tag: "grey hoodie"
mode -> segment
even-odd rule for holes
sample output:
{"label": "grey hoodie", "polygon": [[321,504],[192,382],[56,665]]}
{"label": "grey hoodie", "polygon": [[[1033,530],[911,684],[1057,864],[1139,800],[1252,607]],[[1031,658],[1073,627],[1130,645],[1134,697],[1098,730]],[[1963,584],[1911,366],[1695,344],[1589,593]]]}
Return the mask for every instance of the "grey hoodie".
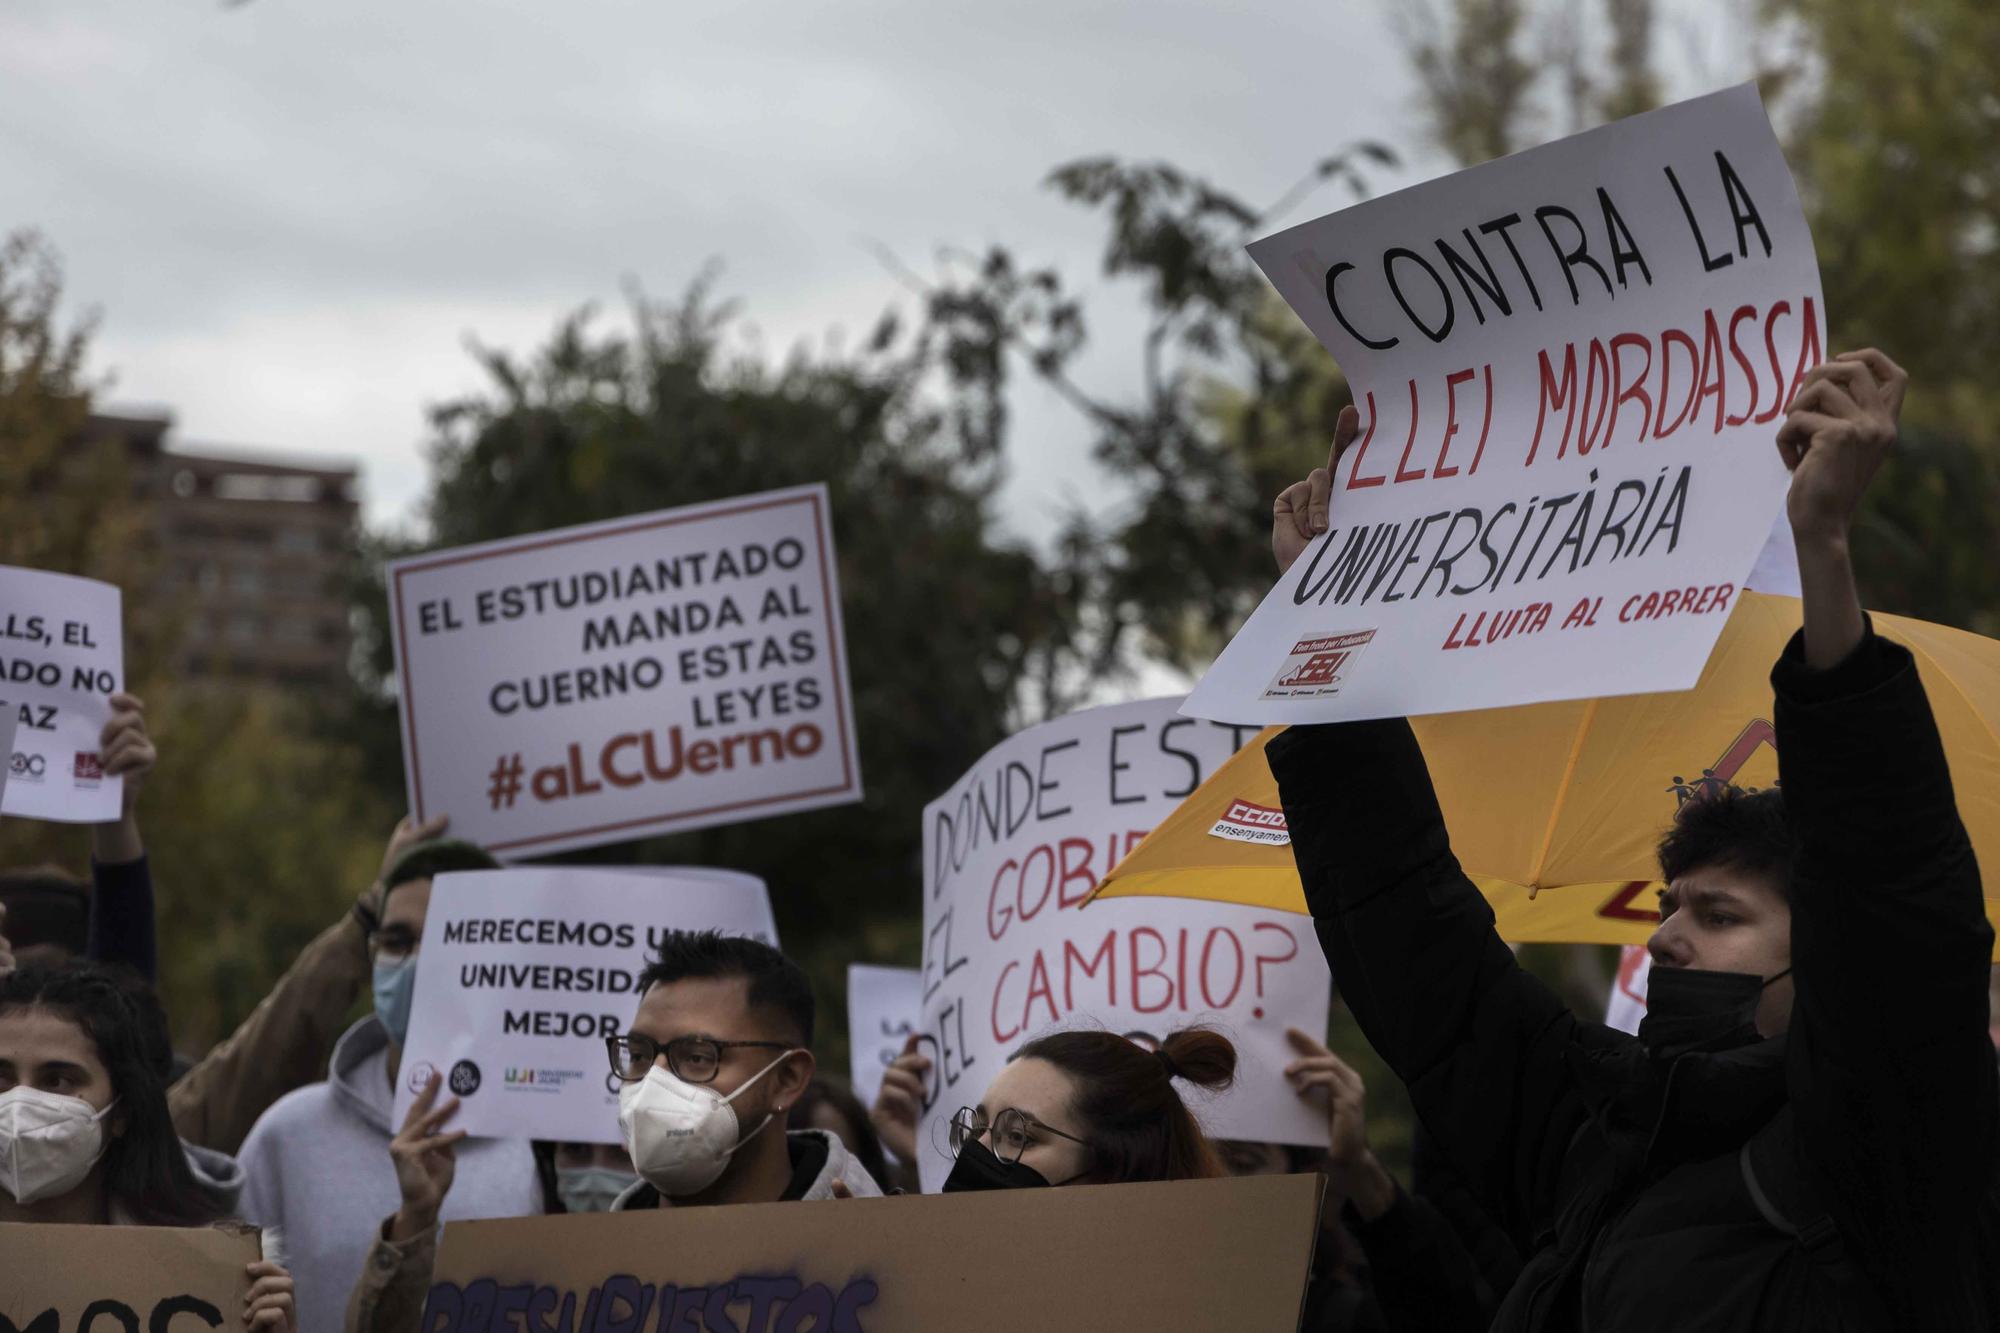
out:
{"label": "grey hoodie", "polygon": [[[833,1180],[841,1179],[853,1197],[881,1197],[882,1189],[848,1151],[843,1141],[833,1132],[815,1129],[788,1130],[787,1137],[794,1161],[798,1162],[806,1151],[817,1155],[817,1148],[805,1148],[804,1144],[817,1140],[824,1142],[826,1157],[817,1174],[800,1199],[805,1200],[831,1199]],[[626,1190],[612,1205],[612,1211],[658,1208],[663,1201],[656,1188],[642,1179]]]}
{"label": "grey hoodie", "polygon": [[242,1169],[236,1159],[224,1153],[182,1139],[181,1144],[190,1169],[198,1181],[216,1192],[230,1215],[238,1214],[244,1177]]}
{"label": "grey hoodie", "polygon": [[[328,1081],[297,1089],[276,1102],[256,1123],[237,1154],[244,1178],[239,1206],[246,1221],[278,1229],[295,1280],[299,1333],[341,1333],[349,1294],[386,1216],[399,1209],[401,1198],[390,1154],[392,1093],[386,1072],[387,1032],[372,1014],[346,1031],[335,1048]],[[479,1139],[459,1143],[454,1184],[440,1212],[444,1220],[529,1216],[541,1212],[540,1186],[531,1152],[525,1140]]]}

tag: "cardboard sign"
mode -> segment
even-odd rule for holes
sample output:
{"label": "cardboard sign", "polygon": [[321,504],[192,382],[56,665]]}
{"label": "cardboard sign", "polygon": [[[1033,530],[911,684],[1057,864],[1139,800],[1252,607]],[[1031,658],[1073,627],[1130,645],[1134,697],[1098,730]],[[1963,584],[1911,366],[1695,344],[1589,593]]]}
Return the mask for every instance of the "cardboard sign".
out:
{"label": "cardboard sign", "polygon": [[921,1014],[921,973],[916,969],[850,964],[848,971],[848,1003],[852,1089],[865,1107],[874,1105],[885,1069],[899,1056],[909,1035],[915,1031]]}
{"label": "cardboard sign", "polygon": [[611,1333],[703,1329],[763,1333],[808,1329],[838,1333],[1018,1333],[1022,1329],[1090,1330],[1094,1333],[1234,1333],[1297,1328],[1317,1225],[1318,1177],[1284,1176],[582,1215],[452,1223],[443,1233],[422,1324],[425,1333],[517,1333],[522,1328],[585,1328]]}
{"label": "cardboard sign", "polygon": [[257,1232],[247,1229],[0,1224],[0,1327],[31,1333],[125,1333],[242,1330],[242,1308],[249,1286],[247,1267],[262,1257]]}
{"label": "cardboard sign", "polygon": [[1626,120],[1360,205],[1255,242],[1249,252],[1350,378],[1362,428],[1335,471],[1328,529],[1298,557],[1189,698],[1190,715],[1271,724],[1421,714],[1691,688],[1781,511],[1788,477],[1772,442],[1786,403],[1825,348],[1824,310],[1813,247],[1792,180],[1754,89],[1747,85]]}
{"label": "cardboard sign", "polygon": [[1019,733],[991,750],[962,780],[924,810],[923,1044],[933,1063],[918,1143],[923,1186],[938,1189],[952,1164],[942,1148],[947,1120],[962,1106],[974,1105],[1010,1054],[1038,1034],[1074,1025],[1154,1038],[1201,1021],[1220,1028],[1235,1043],[1240,1059],[1234,1088],[1217,1098],[1185,1084],[1176,1085],[1209,1132],[1220,1137],[1324,1145],[1328,1135],[1324,1107],[1298,1098],[1280,1074],[1295,1054],[1283,1037],[1286,1026],[1324,1033],[1331,981],[1310,920],[1288,912],[1188,900],[1114,899],[1083,907],[1099,879],[1256,730],[1178,717],[1176,697],[1084,711]]}
{"label": "cardboard sign", "polygon": [[118,820],[122,810],[123,778],[105,776],[100,763],[102,729],[110,718],[109,698],[123,688],[121,591],[113,585],[68,575],[14,567],[0,567],[0,708],[13,714],[16,731],[8,753],[8,771],[0,811],[13,815],[62,822],[97,823]]}
{"label": "cardboard sign", "polygon": [[627,1033],[641,998],[636,984],[666,930],[715,929],[778,944],[766,886],[754,876],[711,870],[558,868],[447,873],[435,879],[419,957],[409,1032],[392,1114],[397,1126],[434,1071],[444,1071],[446,1090],[463,1104],[451,1124],[476,1136],[618,1143],[617,1096],[606,1086],[610,1067],[604,1038]]}
{"label": "cardboard sign", "polygon": [[409,801],[418,818],[447,813],[455,834],[502,855],[528,856],[856,801],[861,793],[827,493],[817,484],[479,545],[395,562],[388,574]]}

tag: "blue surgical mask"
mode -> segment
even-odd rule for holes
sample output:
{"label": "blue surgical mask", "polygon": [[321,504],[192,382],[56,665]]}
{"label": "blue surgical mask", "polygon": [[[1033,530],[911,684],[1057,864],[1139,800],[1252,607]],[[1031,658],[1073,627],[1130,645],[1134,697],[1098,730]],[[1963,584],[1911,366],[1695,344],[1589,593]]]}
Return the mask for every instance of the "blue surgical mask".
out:
{"label": "blue surgical mask", "polygon": [[557,1195],[568,1213],[606,1212],[618,1197],[639,1180],[635,1172],[595,1166],[578,1168],[557,1168]]}
{"label": "blue surgical mask", "polygon": [[374,964],[372,987],[375,1013],[387,1031],[392,1042],[399,1047],[404,1044],[409,1026],[416,969],[414,955],[395,959],[380,959]]}

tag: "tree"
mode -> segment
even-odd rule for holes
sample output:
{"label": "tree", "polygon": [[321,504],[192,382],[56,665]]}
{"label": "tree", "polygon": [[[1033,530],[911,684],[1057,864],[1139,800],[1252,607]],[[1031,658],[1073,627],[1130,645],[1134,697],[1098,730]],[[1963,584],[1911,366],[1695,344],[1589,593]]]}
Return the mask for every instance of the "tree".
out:
{"label": "tree", "polygon": [[[95,384],[86,371],[90,320],[64,327],[60,265],[50,245],[23,232],[0,243],[0,564],[65,572],[115,583],[124,596],[127,687],[145,699],[163,763],[141,797],[140,818],[158,887],[161,991],[183,1049],[200,1049],[248,1013],[299,947],[340,913],[371,877],[391,809],[362,783],[359,754],[351,744],[316,731],[301,702],[270,691],[206,691],[173,677],[170,666],[184,623],[154,570],[154,514],[118,440],[92,437],[87,428]],[[87,870],[88,836],[76,826],[0,819],[0,865],[55,864],[81,877]]]}
{"label": "tree", "polygon": [[[428,544],[443,547],[822,480],[830,493],[866,800],[855,806],[667,836],[563,858],[583,862],[705,864],[751,870],[769,882],[783,938],[818,972],[823,994],[844,993],[844,963],[853,956],[918,956],[919,810],[1022,722],[1070,707],[1083,680],[1071,658],[1080,599],[1066,572],[995,536],[991,510],[1000,461],[976,404],[928,399],[921,390],[926,358],[886,320],[856,353],[815,359],[800,353],[778,366],[728,350],[733,317],[699,282],[683,300],[669,304],[634,295],[625,327],[606,327],[587,309],[563,321],[547,344],[523,360],[482,350],[486,387],[436,410]],[[384,783],[400,792],[384,609],[378,594],[369,614],[370,689]]]}

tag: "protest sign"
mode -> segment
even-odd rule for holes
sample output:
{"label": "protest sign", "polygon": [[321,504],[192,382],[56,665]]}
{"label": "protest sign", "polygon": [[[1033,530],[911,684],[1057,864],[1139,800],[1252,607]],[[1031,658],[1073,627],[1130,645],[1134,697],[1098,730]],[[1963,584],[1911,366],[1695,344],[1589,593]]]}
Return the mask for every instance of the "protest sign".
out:
{"label": "protest sign", "polygon": [[867,1106],[872,1106],[880,1088],[883,1072],[900,1053],[908,1037],[915,1031],[921,1008],[920,972],[916,969],[850,964],[848,971],[848,999],[851,1081],[856,1096]]}
{"label": "protest sign", "polygon": [[387,572],[409,800],[418,817],[449,814],[455,833],[499,854],[535,855],[860,800],[861,791],[826,489],[817,484],[489,543],[398,561]]}
{"label": "protest sign", "polygon": [[16,729],[8,754],[8,774],[0,810],[16,816],[64,822],[98,823],[118,820],[122,810],[123,778],[105,776],[100,765],[101,733],[110,716],[109,697],[123,688],[123,651],[120,589],[112,585],[59,573],[0,566],[0,708],[12,714]]}
{"label": "protest sign", "polygon": [[1240,1054],[1235,1086],[1219,1097],[1179,1085],[1208,1132],[1223,1137],[1307,1144],[1326,1143],[1325,1108],[1297,1097],[1280,1073],[1295,1054],[1283,1036],[1289,1025],[1323,1036],[1331,982],[1309,919],[1288,912],[1189,900],[1113,899],[1083,907],[1100,878],[1257,729],[1178,717],[1176,697],[1089,710],[1030,728],[995,747],[924,813],[924,942],[921,1043],[932,1061],[917,1144],[924,1187],[938,1189],[952,1164],[941,1146],[950,1115],[975,1103],[1010,1053],[1035,1036],[1061,1027],[1086,1026],[1159,1038],[1172,1029],[1208,1021],[1231,1038]]}
{"label": "protest sign", "polygon": [[1649,951],[1643,945],[1626,945],[1621,950],[1620,961],[1608,995],[1604,1021],[1607,1026],[1635,1035],[1645,1014],[1649,980],[1652,963]]}
{"label": "protest sign", "polygon": [[452,1126],[482,1137],[522,1137],[574,1142],[619,1143],[616,1094],[606,1086],[610,1068],[604,1038],[626,1033],[639,1005],[638,980],[664,933],[676,929],[714,929],[778,944],[766,887],[754,876],[703,869],[609,870],[553,867],[442,874],[434,881],[416,974],[410,1025],[392,1115],[398,1125],[433,1072],[444,1071],[445,1093],[462,1099]]}
{"label": "protest sign", "polygon": [[1633,118],[1368,202],[1252,243],[1251,256],[1342,366],[1359,405],[1361,429],[1335,471],[1327,531],[1309,544],[1188,698],[1190,715],[1270,724],[1420,714],[1690,688],[1779,516],[1788,478],[1772,442],[1785,406],[1826,345],[1815,254],[1794,186],[1754,88],[1747,85]]}
{"label": "protest sign", "polygon": [[188,1330],[242,1329],[242,1308],[249,1286],[247,1267],[262,1257],[257,1232],[249,1229],[13,1224],[0,1224],[0,1329],[36,1333],[184,1333]]}
{"label": "protest sign", "polygon": [[843,1333],[1018,1333],[1022,1329],[1089,1329],[1096,1333],[1214,1333],[1297,1328],[1315,1235],[1320,1185],[1313,1175],[878,1198],[815,1204],[779,1203],[451,1223],[443,1232],[422,1323],[425,1333],[517,1333],[521,1328],[626,1333],[698,1329],[764,1333],[809,1329]]}

